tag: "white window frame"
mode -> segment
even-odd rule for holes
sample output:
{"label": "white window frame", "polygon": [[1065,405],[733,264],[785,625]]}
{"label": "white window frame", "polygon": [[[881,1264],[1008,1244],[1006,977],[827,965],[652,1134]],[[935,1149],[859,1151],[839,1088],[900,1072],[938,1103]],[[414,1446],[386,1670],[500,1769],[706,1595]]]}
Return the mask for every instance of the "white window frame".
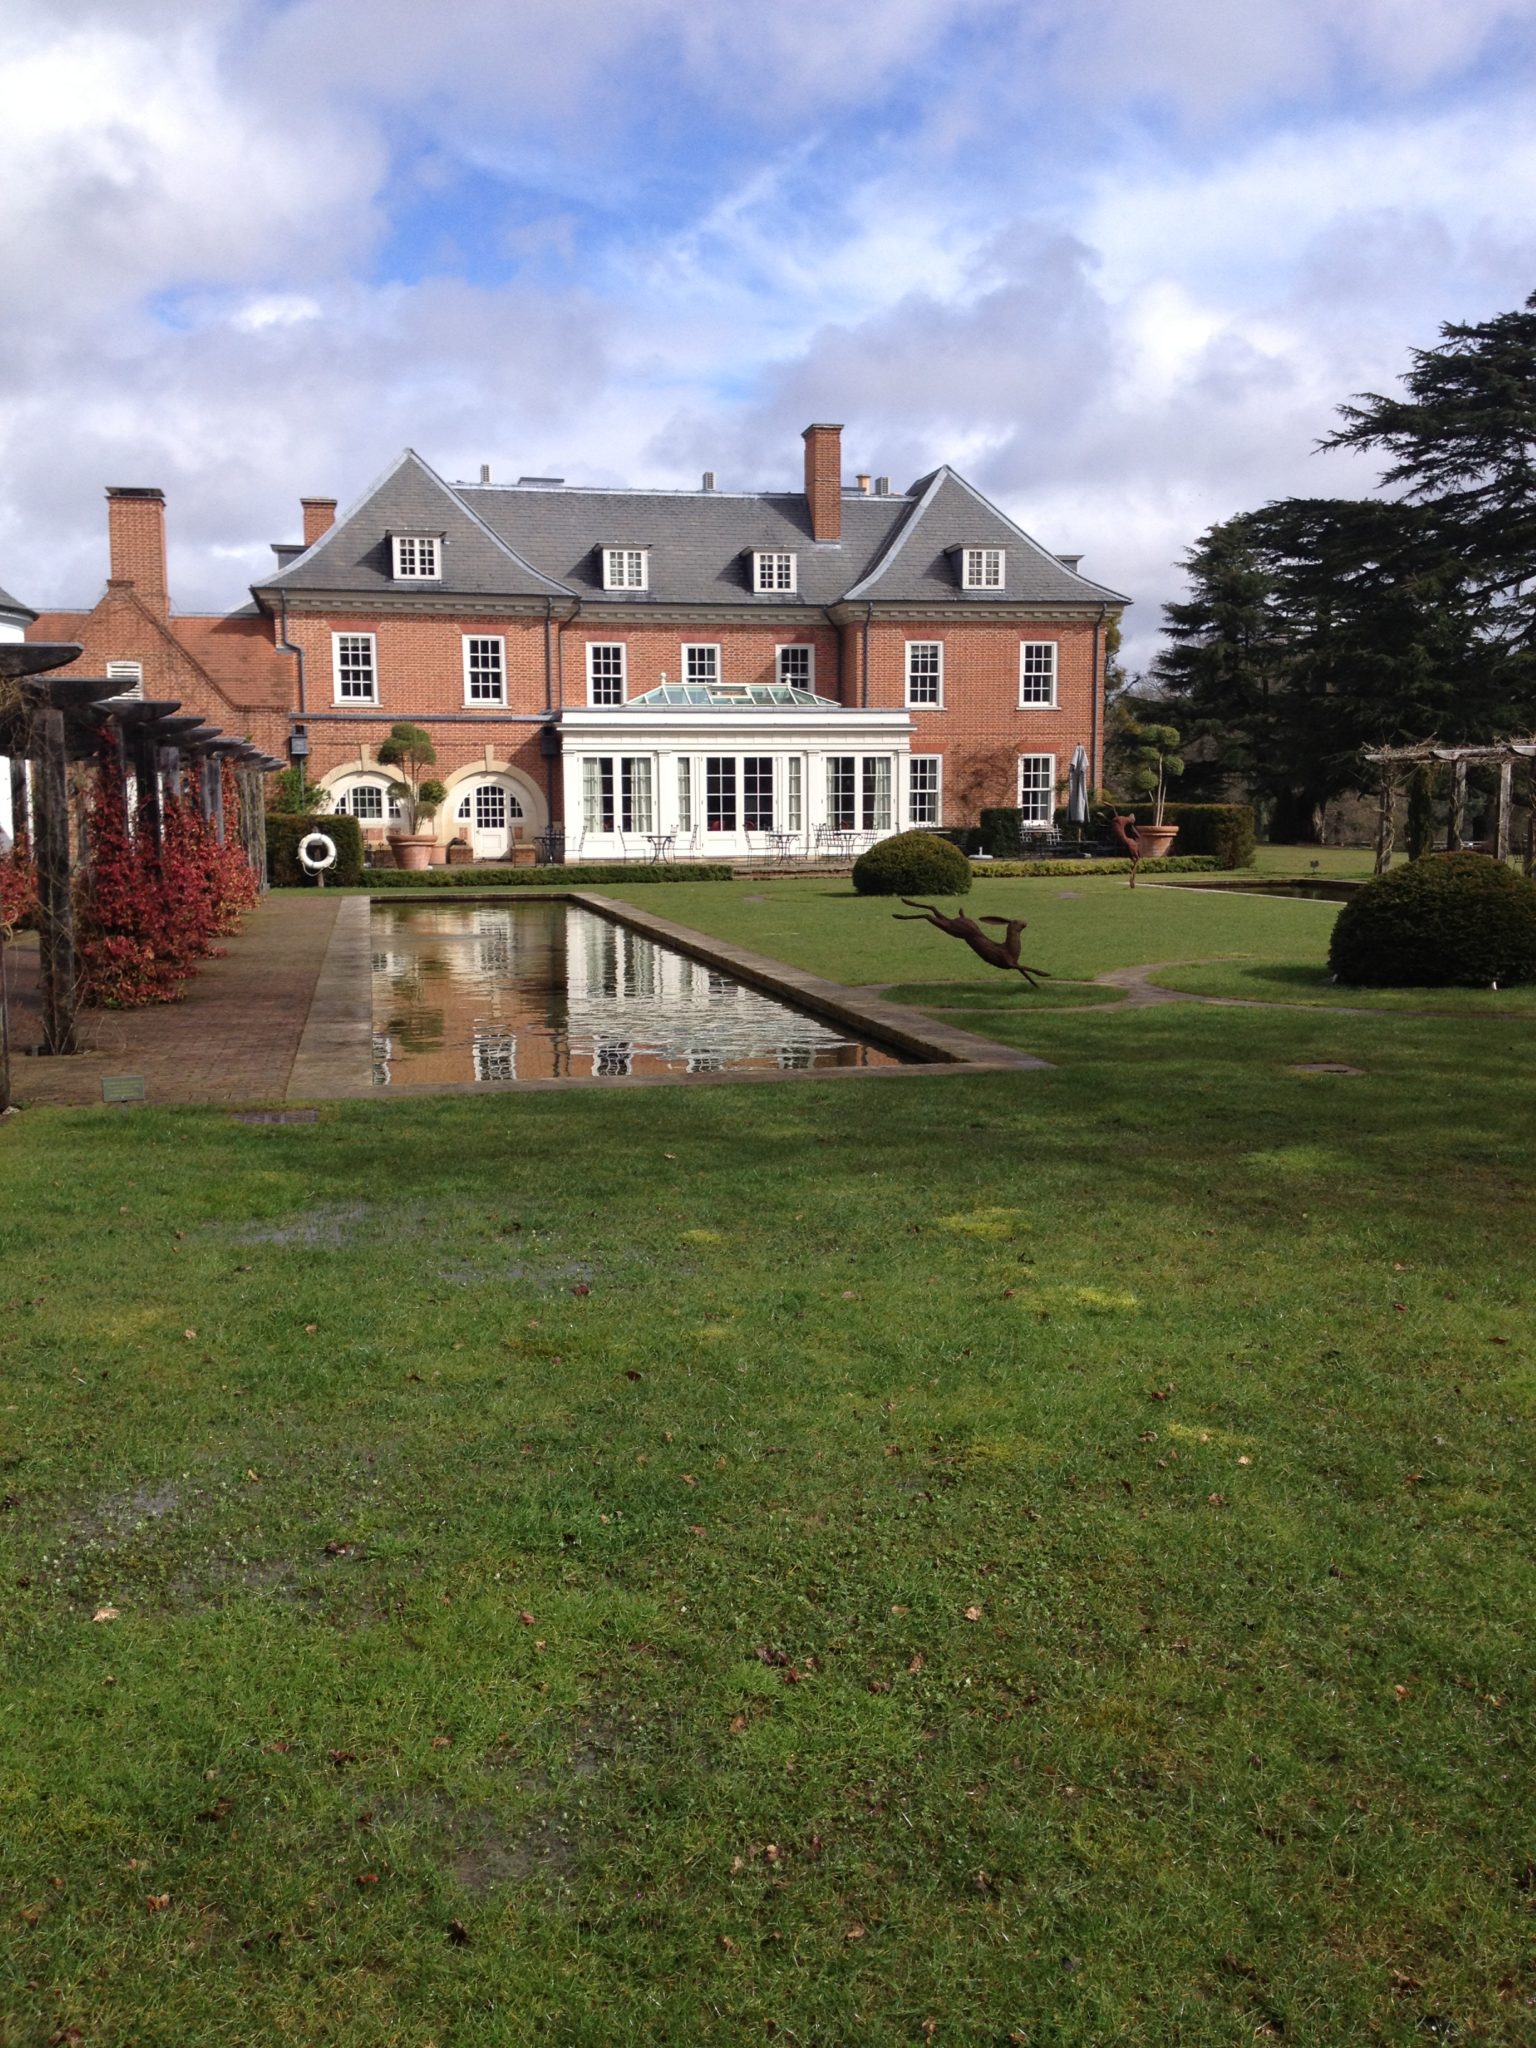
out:
{"label": "white window frame", "polygon": [[[775,649],[775,678],[777,683],[790,687],[803,688],[814,693],[816,685],[816,649],[814,644],[806,642],[778,644]],[[807,659],[807,673],[804,679],[788,677],[784,674],[784,656],[791,653],[797,656],[803,654]]]}
{"label": "white window frame", "polygon": [[[1019,709],[1058,709],[1059,665],[1059,643],[1055,641],[1027,641],[1020,642],[1019,689]],[[1026,665],[1030,654],[1048,648],[1050,655],[1048,676],[1041,670],[1026,672]],[[1048,680],[1049,692],[1048,697],[1030,696],[1026,694],[1026,683],[1039,684],[1043,677]]]}
{"label": "white window frame", "polygon": [[[1016,789],[1022,829],[1050,829],[1053,823],[1056,804],[1056,757],[1054,753],[1021,753],[1018,758]],[[1032,799],[1043,798],[1045,815],[1028,816],[1029,807],[1025,801],[1025,775],[1026,763],[1041,762],[1047,764],[1048,773],[1044,786],[1032,786],[1029,792]]]}
{"label": "white window frame", "polygon": [[[463,634],[462,648],[464,703],[466,708],[505,707],[507,700],[506,646],[504,636],[484,634]],[[472,649],[476,644],[493,646],[497,649],[496,666],[497,693],[493,696],[472,695],[471,682],[486,680],[482,671],[478,676],[472,667]]]}
{"label": "white window frame", "polygon": [[[332,787],[330,793],[333,809],[336,815],[348,815],[356,818],[360,826],[385,829],[401,820],[403,814],[400,800],[389,793],[393,778],[388,770],[380,769],[363,772],[354,772]],[[360,816],[351,803],[361,787],[373,790],[380,795],[381,815],[377,818]]]}
{"label": "white window frame", "polygon": [[762,549],[753,552],[753,588],[759,594],[794,594],[797,590],[797,562],[795,552],[785,549]]}
{"label": "white window frame", "polygon": [[[705,686],[718,685],[722,680],[721,643],[681,643],[681,681],[686,684],[701,683]],[[690,673],[690,655],[697,653],[709,653],[713,658],[713,675],[707,679],[696,677]]]}
{"label": "white window frame", "polygon": [[[968,589],[1002,590],[1006,583],[1006,549],[986,545],[972,545],[962,548],[962,587]],[[987,573],[995,566],[995,574]]]}
{"label": "white window frame", "polygon": [[[945,643],[941,640],[910,640],[905,642],[905,704],[908,709],[942,710],[944,706],[945,684]],[[937,696],[933,698],[916,698],[913,694],[913,658],[917,649],[937,648]]]}
{"label": "white window frame", "polygon": [[442,540],[440,536],[425,534],[395,534],[391,536],[393,581],[437,582],[441,580]]}
{"label": "white window frame", "polygon": [[[333,702],[337,705],[378,705],[379,691],[376,634],[371,632],[333,631]],[[368,648],[369,694],[343,693],[343,676],[342,643],[347,641],[366,643]]]}
{"label": "white window frame", "polygon": [[[943,822],[943,756],[938,754],[910,754],[908,758],[908,823],[915,827],[941,827]],[[933,816],[920,818],[917,814],[917,794],[914,772],[919,764],[933,769],[933,787],[932,792]],[[931,792],[924,792],[925,799]]]}
{"label": "white window frame", "polygon": [[[603,708],[625,703],[628,697],[627,643],[623,641],[587,642],[585,659],[587,688],[587,702],[590,707]],[[600,698],[596,693],[595,655],[600,650],[616,649],[619,657],[618,670],[619,693],[617,698]]]}
{"label": "white window frame", "polygon": [[602,551],[603,565],[603,588],[610,590],[643,590],[648,589],[649,549],[625,546],[605,546]]}

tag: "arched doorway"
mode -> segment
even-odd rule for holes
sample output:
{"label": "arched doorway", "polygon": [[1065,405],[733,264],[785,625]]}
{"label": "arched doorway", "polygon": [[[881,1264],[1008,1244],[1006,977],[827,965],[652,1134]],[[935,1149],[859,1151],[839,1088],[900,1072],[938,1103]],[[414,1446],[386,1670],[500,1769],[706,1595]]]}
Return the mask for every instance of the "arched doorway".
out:
{"label": "arched doorway", "polygon": [[502,860],[509,859],[514,841],[529,839],[532,823],[525,792],[506,774],[482,773],[457,784],[450,799],[453,832],[470,843],[475,860]]}

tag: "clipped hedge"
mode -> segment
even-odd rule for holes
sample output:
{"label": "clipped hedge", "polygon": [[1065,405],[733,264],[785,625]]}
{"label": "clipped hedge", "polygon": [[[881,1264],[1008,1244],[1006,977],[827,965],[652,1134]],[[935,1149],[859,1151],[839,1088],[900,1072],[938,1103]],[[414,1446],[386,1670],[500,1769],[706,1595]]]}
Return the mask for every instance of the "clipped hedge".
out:
{"label": "clipped hedge", "polygon": [[355,886],[363,876],[363,839],[358,821],[348,815],[267,813],[266,826],[270,885],[276,887],[315,886],[314,878],[308,875],[298,861],[297,846],[312,831],[324,832],[337,847],[337,861],[326,873],[326,886]]}
{"label": "clipped hedge", "polygon": [[859,856],[852,868],[853,889],[861,895],[892,896],[919,894],[959,895],[968,892],[972,884],[972,867],[962,852],[950,842],[926,830],[912,830],[881,839]]}
{"label": "clipped hedge", "polygon": [[[1126,858],[1108,858],[989,861],[974,865],[972,872],[978,878],[1026,878],[1128,876],[1133,864]],[[1194,856],[1175,856],[1141,863],[1140,872],[1143,877],[1155,878],[1164,875],[1216,872],[1224,864],[1212,855]]]}
{"label": "clipped hedge", "polygon": [[1423,857],[1366,882],[1344,906],[1334,926],[1328,963],[1339,982],[1380,987],[1507,986],[1536,981],[1536,885],[1498,862],[1479,854],[1452,853]]}
{"label": "clipped hedge", "polygon": [[[1252,806],[1236,804],[1169,803],[1165,805],[1164,822],[1178,827],[1177,846],[1181,855],[1213,855],[1225,869],[1252,866],[1255,853],[1255,821]],[[1130,811],[1138,824],[1151,824],[1154,814],[1153,804],[1136,804]]]}
{"label": "clipped hedge", "polygon": [[969,850],[987,853],[999,858],[1018,858],[1023,812],[1017,807],[990,807],[980,810],[977,832],[980,844]]}
{"label": "clipped hedge", "polygon": [[368,891],[582,887],[606,884],[661,883],[731,880],[732,868],[725,863],[600,863],[525,867],[464,865],[435,867],[420,871],[392,869],[367,870],[360,882]]}

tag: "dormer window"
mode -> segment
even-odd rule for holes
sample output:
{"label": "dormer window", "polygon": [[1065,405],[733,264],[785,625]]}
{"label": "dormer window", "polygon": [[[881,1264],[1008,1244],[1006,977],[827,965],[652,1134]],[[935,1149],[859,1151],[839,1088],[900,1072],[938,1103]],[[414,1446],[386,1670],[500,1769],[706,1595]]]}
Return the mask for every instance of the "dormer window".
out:
{"label": "dormer window", "polygon": [[397,534],[392,536],[393,576],[396,581],[418,581],[439,580],[441,573],[441,541],[440,536]]}
{"label": "dormer window", "polygon": [[644,548],[624,547],[606,547],[602,550],[603,560],[603,586],[609,590],[645,590],[648,586],[648,550]]}
{"label": "dormer window", "polygon": [[1000,590],[1004,585],[1005,552],[1002,548],[967,546],[961,550],[962,576],[962,587],[968,589]]}
{"label": "dormer window", "polygon": [[790,550],[758,550],[753,552],[753,587],[758,592],[794,592],[796,588],[796,557]]}

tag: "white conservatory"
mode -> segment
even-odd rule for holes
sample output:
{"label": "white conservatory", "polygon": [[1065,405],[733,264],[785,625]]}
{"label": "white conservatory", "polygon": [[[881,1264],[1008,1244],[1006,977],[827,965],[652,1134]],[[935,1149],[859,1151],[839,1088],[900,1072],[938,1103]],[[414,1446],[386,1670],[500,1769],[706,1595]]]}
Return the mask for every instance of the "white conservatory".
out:
{"label": "white conservatory", "polygon": [[908,826],[911,807],[909,769],[912,722],[906,710],[854,710],[789,684],[665,683],[623,705],[565,710],[561,718],[566,860],[733,859],[754,855],[846,855]]}

